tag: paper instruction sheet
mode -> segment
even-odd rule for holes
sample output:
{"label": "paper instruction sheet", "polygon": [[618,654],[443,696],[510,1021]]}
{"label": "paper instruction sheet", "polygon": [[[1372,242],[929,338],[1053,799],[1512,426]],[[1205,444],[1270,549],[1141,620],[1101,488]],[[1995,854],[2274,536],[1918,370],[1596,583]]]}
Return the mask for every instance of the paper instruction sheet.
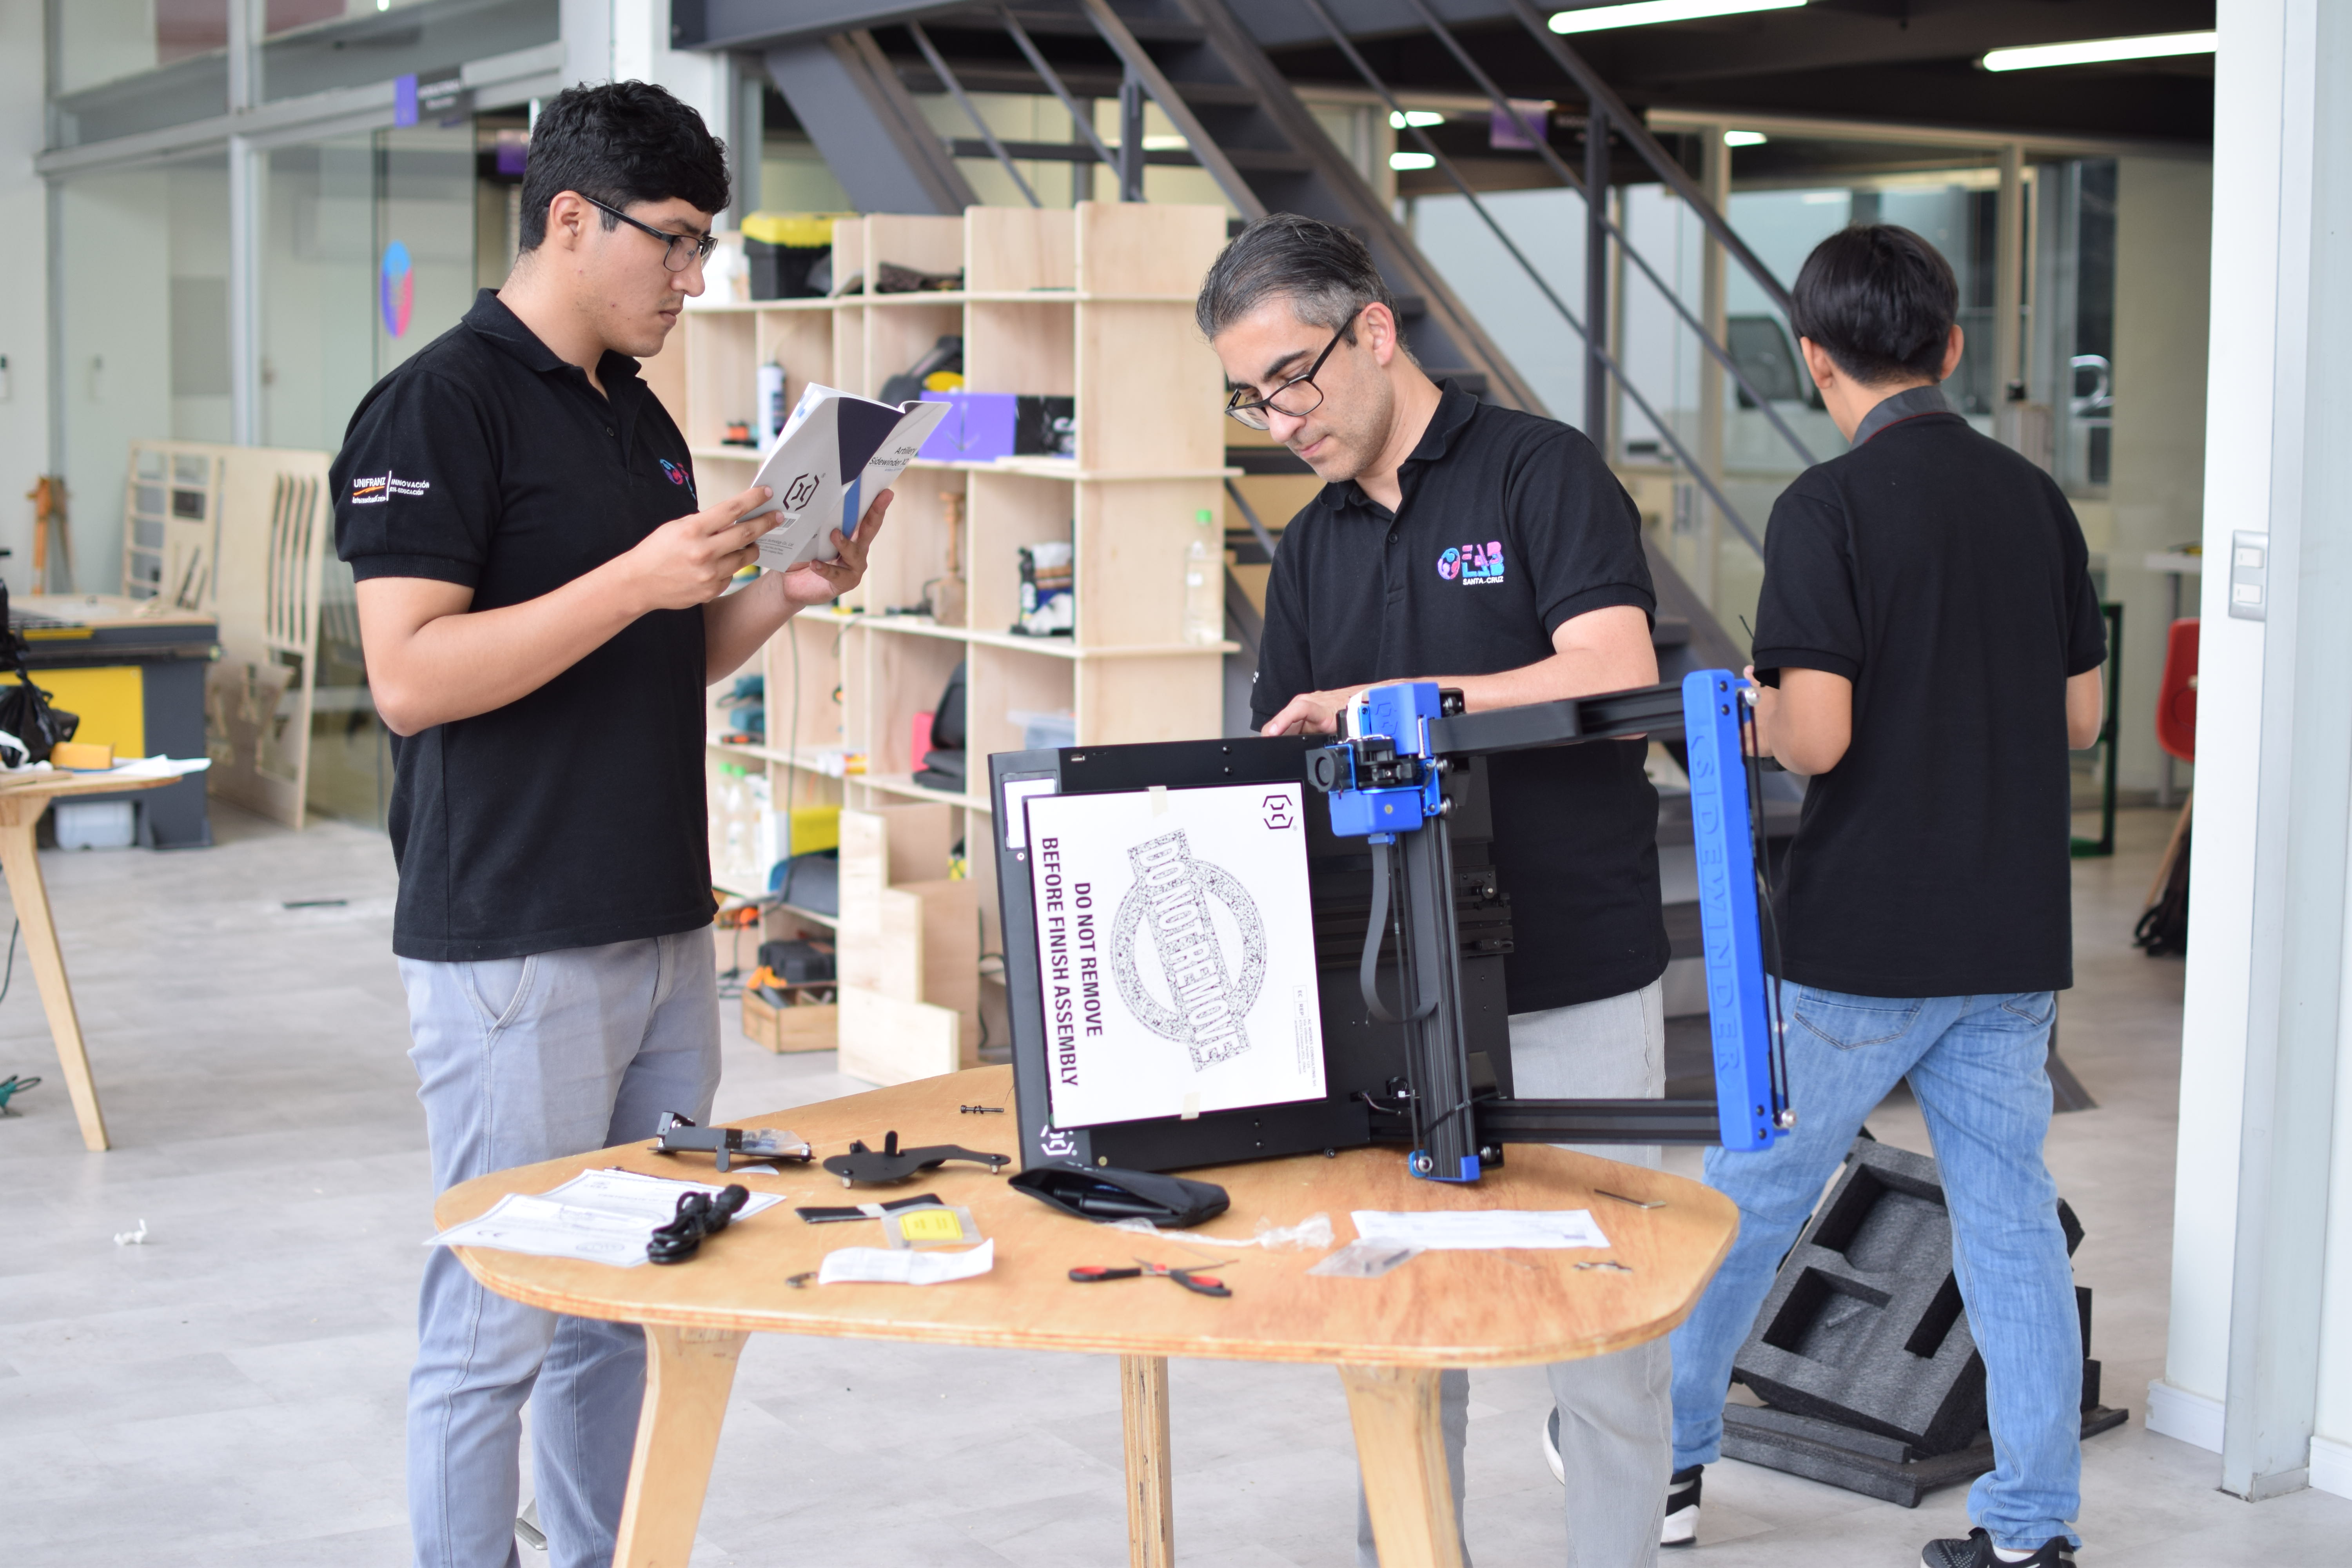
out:
{"label": "paper instruction sheet", "polygon": [[1071,1128],[1321,1099],[1326,1091],[1301,784],[1290,784],[1034,796],[1025,805],[1054,1125]]}
{"label": "paper instruction sheet", "polygon": [[1353,1212],[1350,1217],[1364,1242],[1426,1249],[1607,1248],[1612,1245],[1586,1209],[1561,1211],[1488,1210],[1485,1211]]}
{"label": "paper instruction sheet", "polygon": [[[632,1267],[647,1262],[646,1245],[654,1228],[675,1218],[678,1198],[690,1190],[716,1196],[724,1185],[676,1181],[617,1170],[586,1171],[544,1194],[509,1194],[482,1215],[435,1236],[425,1245],[476,1247]],[[753,1194],[730,1223],[740,1223],[783,1200],[772,1194]]]}

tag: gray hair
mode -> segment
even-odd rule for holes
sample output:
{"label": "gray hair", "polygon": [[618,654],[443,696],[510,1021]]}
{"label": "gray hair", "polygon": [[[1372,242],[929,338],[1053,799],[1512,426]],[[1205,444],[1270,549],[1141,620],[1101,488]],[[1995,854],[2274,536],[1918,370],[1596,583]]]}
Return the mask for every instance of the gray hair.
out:
{"label": "gray hair", "polygon": [[1395,313],[1396,302],[1362,240],[1349,229],[1297,214],[1275,212],[1250,224],[1229,243],[1207,273],[1196,301],[1196,322],[1203,335],[1213,340],[1272,298],[1286,298],[1300,322],[1335,332],[1349,327],[1363,307],[1377,300]]}

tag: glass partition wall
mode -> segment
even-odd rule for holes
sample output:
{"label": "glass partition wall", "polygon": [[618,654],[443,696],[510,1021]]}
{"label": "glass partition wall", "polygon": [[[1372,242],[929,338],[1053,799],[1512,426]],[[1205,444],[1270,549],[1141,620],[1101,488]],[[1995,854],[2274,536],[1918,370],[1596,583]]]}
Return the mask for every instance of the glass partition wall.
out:
{"label": "glass partition wall", "polygon": [[[141,438],[236,443],[333,452],[357,404],[379,378],[460,319],[479,287],[501,283],[513,258],[514,202],[527,153],[532,101],[559,87],[559,0],[49,0],[50,149],[42,157],[52,187],[55,459],[68,486],[74,560],[52,564],[52,583],[99,592],[120,588],[129,444]],[[381,825],[390,782],[386,741],[366,690],[350,574],[330,555],[322,574],[310,788],[311,809]],[[398,126],[381,83],[463,68],[470,88],[445,117]],[[243,134],[236,103],[273,108],[266,130]],[[308,119],[288,119],[280,105],[299,98]]]}

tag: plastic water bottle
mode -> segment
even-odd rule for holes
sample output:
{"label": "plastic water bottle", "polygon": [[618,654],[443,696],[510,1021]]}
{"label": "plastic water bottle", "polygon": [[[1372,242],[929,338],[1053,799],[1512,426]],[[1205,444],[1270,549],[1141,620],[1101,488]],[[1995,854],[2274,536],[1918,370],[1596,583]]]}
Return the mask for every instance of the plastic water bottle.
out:
{"label": "plastic water bottle", "polygon": [[1202,509],[1195,514],[1196,532],[1184,548],[1183,640],[1190,646],[1213,646],[1223,640],[1223,563],[1222,539],[1213,537],[1214,515],[1210,509]]}
{"label": "plastic water bottle", "polygon": [[787,421],[790,411],[786,399],[786,375],[783,367],[773,361],[757,367],[757,398],[761,415],[761,447],[765,447],[772,444]]}

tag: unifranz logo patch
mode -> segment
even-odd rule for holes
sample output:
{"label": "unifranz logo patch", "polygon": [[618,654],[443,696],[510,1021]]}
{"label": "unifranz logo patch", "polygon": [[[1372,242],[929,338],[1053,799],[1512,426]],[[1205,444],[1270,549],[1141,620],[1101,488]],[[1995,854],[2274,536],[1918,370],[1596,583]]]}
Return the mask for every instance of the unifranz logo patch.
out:
{"label": "unifranz logo patch", "polygon": [[388,471],[386,475],[353,479],[350,500],[353,505],[382,504],[394,496],[418,497],[429,492],[430,481],[402,478]]}
{"label": "unifranz logo patch", "polygon": [[1436,567],[1440,579],[1469,585],[1501,583],[1505,577],[1504,547],[1498,540],[1483,544],[1470,543],[1446,549],[1438,559]]}

